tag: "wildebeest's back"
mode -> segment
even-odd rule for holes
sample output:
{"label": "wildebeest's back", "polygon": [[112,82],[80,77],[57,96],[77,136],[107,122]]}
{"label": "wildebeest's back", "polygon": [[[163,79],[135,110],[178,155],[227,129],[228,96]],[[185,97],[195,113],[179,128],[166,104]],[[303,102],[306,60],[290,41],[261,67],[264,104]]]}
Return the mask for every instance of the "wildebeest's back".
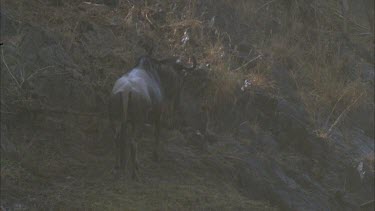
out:
{"label": "wildebeest's back", "polygon": [[[161,104],[162,100],[162,96],[160,87],[154,79],[149,76],[145,70],[137,68],[134,68],[132,71],[118,79],[115,84],[112,91],[109,108],[110,110],[110,118],[113,120],[121,121],[121,117],[124,115],[123,112],[124,103],[123,98],[123,94],[127,96],[125,100],[128,105],[128,112],[127,117],[129,121],[130,118],[137,121],[146,118],[148,111],[153,107],[157,107]],[[128,97],[130,92],[131,97]]]}

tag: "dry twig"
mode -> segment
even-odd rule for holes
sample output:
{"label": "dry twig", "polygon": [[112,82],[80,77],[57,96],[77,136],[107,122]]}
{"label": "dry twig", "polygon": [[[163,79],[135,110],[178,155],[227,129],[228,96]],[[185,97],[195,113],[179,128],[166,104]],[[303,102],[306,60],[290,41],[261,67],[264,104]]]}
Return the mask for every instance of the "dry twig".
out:
{"label": "dry twig", "polygon": [[344,110],[338,117],[328,130],[327,133],[327,135],[329,135],[334,127],[338,124],[345,114],[349,111],[351,107],[357,103],[359,99],[364,95],[362,93],[359,97],[354,100],[351,104],[347,106]]}
{"label": "dry twig", "polygon": [[259,55],[252,59],[247,62],[239,67],[231,71],[237,71],[242,68],[246,66],[252,62],[262,57],[261,53],[260,55]]}

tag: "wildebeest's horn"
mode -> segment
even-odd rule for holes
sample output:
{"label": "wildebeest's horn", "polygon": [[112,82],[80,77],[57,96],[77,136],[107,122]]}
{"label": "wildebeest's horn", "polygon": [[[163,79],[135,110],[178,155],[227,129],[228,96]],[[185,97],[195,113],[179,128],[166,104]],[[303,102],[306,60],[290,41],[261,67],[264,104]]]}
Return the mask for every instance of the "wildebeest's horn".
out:
{"label": "wildebeest's horn", "polygon": [[178,58],[180,57],[173,56],[175,57],[171,57],[164,59],[160,60],[156,60],[160,63],[163,64],[170,63],[174,63],[180,66],[180,68],[187,70],[190,70],[188,71],[195,69],[197,64],[196,58],[194,56],[192,57],[193,63],[194,64],[190,67],[186,66],[182,64],[180,59]]}
{"label": "wildebeest's horn", "polygon": [[175,63],[177,61],[178,57],[174,57],[176,56],[172,57],[169,57],[164,59],[158,60],[156,59],[157,62],[163,64],[171,63]]}
{"label": "wildebeest's horn", "polygon": [[183,67],[187,70],[192,70],[196,68],[197,62],[195,57],[193,55],[192,57],[193,63],[191,67],[187,67],[185,66]]}

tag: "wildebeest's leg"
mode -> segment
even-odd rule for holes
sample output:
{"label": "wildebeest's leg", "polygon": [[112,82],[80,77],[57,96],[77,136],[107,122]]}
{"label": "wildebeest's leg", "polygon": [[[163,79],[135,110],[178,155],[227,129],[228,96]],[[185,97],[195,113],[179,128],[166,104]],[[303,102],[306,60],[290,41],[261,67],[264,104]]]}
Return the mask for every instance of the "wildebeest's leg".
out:
{"label": "wildebeest's leg", "polygon": [[116,130],[118,131],[115,131],[115,142],[114,146],[115,150],[114,148],[115,154],[115,163],[114,170],[118,171],[121,165],[121,139],[120,135],[121,131],[120,130]]}
{"label": "wildebeest's leg", "polygon": [[119,140],[118,143],[119,141],[118,147],[119,145],[120,157],[119,155],[120,161],[120,167],[121,169],[126,171],[127,169],[127,165],[128,155],[129,153],[127,152],[129,147],[127,146],[128,144],[127,130],[126,123],[122,123],[121,126],[121,128]]}
{"label": "wildebeest's leg", "polygon": [[114,138],[114,146],[113,146],[115,154],[115,162],[114,171],[116,171],[119,169],[120,165],[120,137],[121,129],[116,123],[113,119],[110,112],[109,118],[111,129],[113,130]]}
{"label": "wildebeest's leg", "polygon": [[115,115],[114,111],[116,111],[116,98],[112,96],[110,99],[108,106],[109,122],[114,135],[114,143],[113,141],[114,146],[115,158],[114,172],[116,173],[119,169],[121,165],[120,166],[121,142],[120,144],[121,138],[121,123],[115,120]]}
{"label": "wildebeest's leg", "polygon": [[159,161],[160,159],[159,155],[160,151],[160,142],[159,138],[160,134],[160,120],[161,114],[160,110],[156,111],[155,111],[153,115],[154,117],[154,134],[155,138],[154,155],[154,159],[155,161]]}
{"label": "wildebeest's leg", "polygon": [[138,164],[137,151],[137,141],[140,137],[142,129],[141,125],[137,125],[135,129],[134,134],[135,134],[130,141],[130,153],[132,173],[132,178],[136,180],[138,179],[138,174],[139,168]]}
{"label": "wildebeest's leg", "polygon": [[[120,156],[121,164],[123,170],[128,171],[128,167],[130,152],[130,144],[131,136],[134,134],[128,134],[128,126],[127,128],[129,121],[128,117],[129,111],[129,105],[131,105],[131,92],[129,91],[123,91],[125,92],[121,92],[121,107],[122,111],[121,120],[121,152]],[[130,125],[132,126],[132,130],[134,130],[134,125]]]}

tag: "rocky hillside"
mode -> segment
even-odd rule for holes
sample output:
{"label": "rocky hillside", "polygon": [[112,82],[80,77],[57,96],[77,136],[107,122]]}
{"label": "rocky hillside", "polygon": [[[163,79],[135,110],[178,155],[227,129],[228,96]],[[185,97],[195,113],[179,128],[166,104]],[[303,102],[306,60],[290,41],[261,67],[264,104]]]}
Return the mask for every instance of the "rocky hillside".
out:
{"label": "rocky hillside", "polygon": [[[295,1],[215,0],[148,0],[136,1],[114,0],[18,0],[1,0],[1,102],[1,210],[79,209],[110,210],[374,210],[374,21],[374,1],[299,0]],[[130,181],[115,177],[113,173],[114,159],[113,135],[107,118],[107,102],[114,81],[133,67],[137,59],[151,50],[155,59],[177,56],[189,64],[192,55],[197,59],[198,67],[186,77],[179,115],[165,115],[162,120],[163,127],[162,134],[163,151],[160,163],[152,160],[152,130],[148,127],[139,143],[140,181]]]}

